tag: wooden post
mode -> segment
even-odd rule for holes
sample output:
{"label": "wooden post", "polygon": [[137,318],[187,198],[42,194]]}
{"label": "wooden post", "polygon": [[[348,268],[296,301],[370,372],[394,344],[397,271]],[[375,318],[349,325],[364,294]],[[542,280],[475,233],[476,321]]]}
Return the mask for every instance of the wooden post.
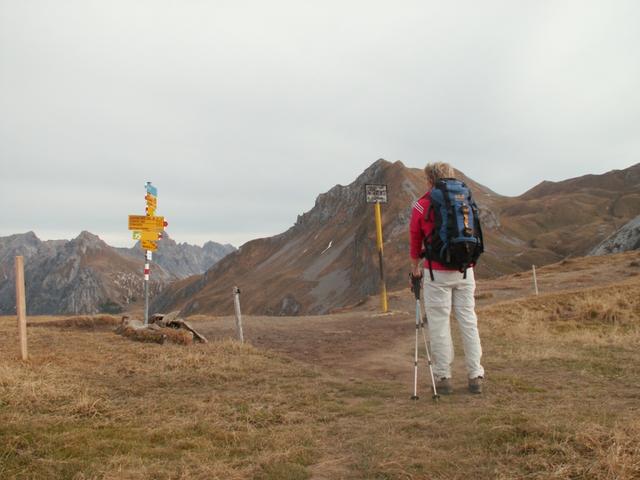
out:
{"label": "wooden post", "polygon": [[537,281],[535,265],[532,265],[533,280],[534,284],[535,294],[537,297],[539,294],[538,286]]}
{"label": "wooden post", "polygon": [[17,256],[15,260],[16,292],[16,306],[18,327],[20,347],[21,357],[23,361],[26,361],[28,357],[27,347],[26,310],[25,288],[24,269],[24,260],[23,256]]}
{"label": "wooden post", "polygon": [[242,322],[240,306],[240,291],[238,287],[234,285],[233,290],[234,302],[236,323],[236,327],[239,341],[244,344]]}
{"label": "wooden post", "polygon": [[386,286],[384,275],[383,262],[383,242],[382,229],[381,212],[380,203],[378,200],[375,204],[376,237],[376,241],[379,255],[380,272],[381,294],[381,306],[383,313],[387,313],[388,309]]}

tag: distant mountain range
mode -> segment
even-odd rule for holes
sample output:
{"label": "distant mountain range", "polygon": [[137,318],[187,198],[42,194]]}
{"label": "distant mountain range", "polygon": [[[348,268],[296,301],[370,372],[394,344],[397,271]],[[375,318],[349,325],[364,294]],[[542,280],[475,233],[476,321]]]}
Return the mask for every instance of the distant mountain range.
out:
{"label": "distant mountain range", "polygon": [[[318,197],[313,208],[299,217],[295,225],[282,234],[249,242],[201,275],[175,282],[154,299],[153,309],[165,311],[181,309],[184,314],[228,314],[233,311],[231,289],[235,285],[241,287],[243,310],[249,313],[279,315],[318,314],[359,302],[366,296],[379,293],[378,269],[373,208],[364,201],[364,184],[369,183],[388,184],[389,202],[382,207],[385,248],[385,272],[389,290],[405,287],[409,269],[408,226],[412,205],[425,191],[424,173],[419,169],[406,168],[401,162],[391,163],[381,159],[371,165],[349,186],[338,185]],[[491,277],[557,261],[567,257],[586,255],[603,240],[640,213],[640,163],[625,170],[615,170],[602,175],[589,175],[560,182],[543,182],[517,198],[502,196],[468,178],[461,171],[456,174],[470,186],[480,207],[484,227],[486,250],[477,267],[478,276]]]}
{"label": "distant mountain range", "polygon": [[[237,249],[233,245],[227,244],[223,245],[212,241],[205,243],[202,247],[185,243],[177,243],[172,239],[165,232],[162,239],[158,240],[158,249],[153,255],[153,262],[159,265],[172,275],[178,278],[184,278],[193,275],[202,274],[227,255]],[[116,250],[121,253],[136,258],[144,258],[144,253],[138,241],[135,246],[129,249],[125,248],[117,248]]]}
{"label": "distant mountain range", "polygon": [[[141,299],[143,295],[142,273],[144,257],[139,245],[126,249],[110,247],[98,237],[88,232],[83,232],[73,240],[42,241],[32,232],[0,238],[0,314],[15,314],[15,276],[14,269],[15,255],[25,256],[25,270],[27,297],[27,313],[32,314],[77,314],[106,312],[111,313],[120,312]],[[233,246],[209,242],[202,247],[182,243],[178,244],[168,237],[160,240],[158,252],[154,255],[150,285],[151,298],[171,282],[192,275],[204,272],[227,254],[235,250]]]}
{"label": "distant mountain range", "polygon": [[[388,184],[389,202],[382,207],[386,273],[388,290],[406,287],[409,266],[408,226],[412,205],[425,191],[424,173],[419,169],[408,168],[400,162],[392,163],[379,159],[348,186],[338,185],[318,196],[313,209],[299,216],[292,228],[276,236],[250,241],[237,250],[232,246],[209,242],[202,247],[175,242],[167,236],[161,240],[152,265],[151,288],[154,311],[180,310],[185,314],[228,314],[233,311],[231,289],[235,284],[242,289],[242,310],[247,313],[277,315],[319,314],[360,302],[368,296],[380,292],[373,208],[364,202],[364,184],[370,183]],[[517,198],[502,196],[457,171],[457,175],[470,186],[480,207],[487,248],[477,267],[478,277],[492,277],[591,253],[600,254],[638,247],[640,204],[640,163],[623,170],[616,170],[600,175],[589,175],[560,182],[543,182]],[[0,238],[0,314],[15,314],[14,261],[16,255],[24,255],[27,285],[27,310],[29,314],[75,314],[123,311],[140,302],[143,292],[142,271],[144,259],[139,244],[131,248],[113,248],[88,231],[71,241],[40,241],[33,232]]]}

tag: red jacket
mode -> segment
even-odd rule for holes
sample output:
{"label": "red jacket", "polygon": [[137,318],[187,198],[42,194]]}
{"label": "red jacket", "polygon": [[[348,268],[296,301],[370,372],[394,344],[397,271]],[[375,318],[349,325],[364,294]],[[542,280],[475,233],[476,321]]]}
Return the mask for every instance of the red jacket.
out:
{"label": "red jacket", "polygon": [[[431,234],[435,226],[433,211],[427,220],[425,217],[430,205],[430,192],[428,192],[414,203],[410,223],[410,254],[412,259],[418,259],[423,249],[423,242],[424,238]],[[433,270],[457,270],[449,268],[432,259],[431,266]],[[424,268],[429,268],[427,260],[424,263]]]}

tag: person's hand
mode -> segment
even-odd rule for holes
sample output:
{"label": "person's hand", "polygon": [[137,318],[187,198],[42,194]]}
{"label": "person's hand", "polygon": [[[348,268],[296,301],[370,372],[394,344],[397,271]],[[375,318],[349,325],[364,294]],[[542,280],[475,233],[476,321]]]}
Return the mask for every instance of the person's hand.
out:
{"label": "person's hand", "polygon": [[412,272],[413,277],[416,277],[421,278],[423,274],[423,271],[420,265],[418,265],[413,267]]}

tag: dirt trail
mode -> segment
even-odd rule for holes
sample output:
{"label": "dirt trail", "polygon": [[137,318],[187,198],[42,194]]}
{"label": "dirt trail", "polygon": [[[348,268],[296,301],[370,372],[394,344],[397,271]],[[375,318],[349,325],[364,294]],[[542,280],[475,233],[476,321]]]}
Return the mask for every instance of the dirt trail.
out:
{"label": "dirt trail", "polygon": [[[371,298],[363,306],[348,312],[321,316],[285,317],[243,316],[245,338],[256,347],[273,350],[309,364],[328,369],[334,374],[347,377],[353,376],[388,381],[409,382],[412,374],[415,327],[415,300],[407,288],[389,295],[391,313],[378,314],[378,298]],[[604,266],[601,258],[595,257],[567,261],[538,269],[538,279],[541,295],[586,288],[601,287],[622,281],[637,281],[640,267],[629,267],[630,261],[637,261],[638,252],[609,256]],[[533,297],[532,280],[526,272],[492,280],[479,280],[476,294],[481,338],[483,329],[482,309],[499,303]],[[189,320],[210,339],[235,337],[235,321],[233,317],[217,317],[195,316]],[[457,327],[452,315],[456,359],[453,374],[462,373],[462,350],[456,341]]]}
{"label": "dirt trail", "polygon": [[[279,352],[309,364],[329,368],[337,373],[343,372],[346,376],[360,374],[384,374],[387,379],[394,378],[403,362],[400,345],[410,346],[407,341],[414,333],[414,317],[407,312],[395,312],[385,315],[364,311],[314,317],[272,317],[244,316],[243,321],[245,338],[254,346]],[[194,324],[209,340],[235,336],[235,321],[233,317],[207,318],[194,319]]]}

